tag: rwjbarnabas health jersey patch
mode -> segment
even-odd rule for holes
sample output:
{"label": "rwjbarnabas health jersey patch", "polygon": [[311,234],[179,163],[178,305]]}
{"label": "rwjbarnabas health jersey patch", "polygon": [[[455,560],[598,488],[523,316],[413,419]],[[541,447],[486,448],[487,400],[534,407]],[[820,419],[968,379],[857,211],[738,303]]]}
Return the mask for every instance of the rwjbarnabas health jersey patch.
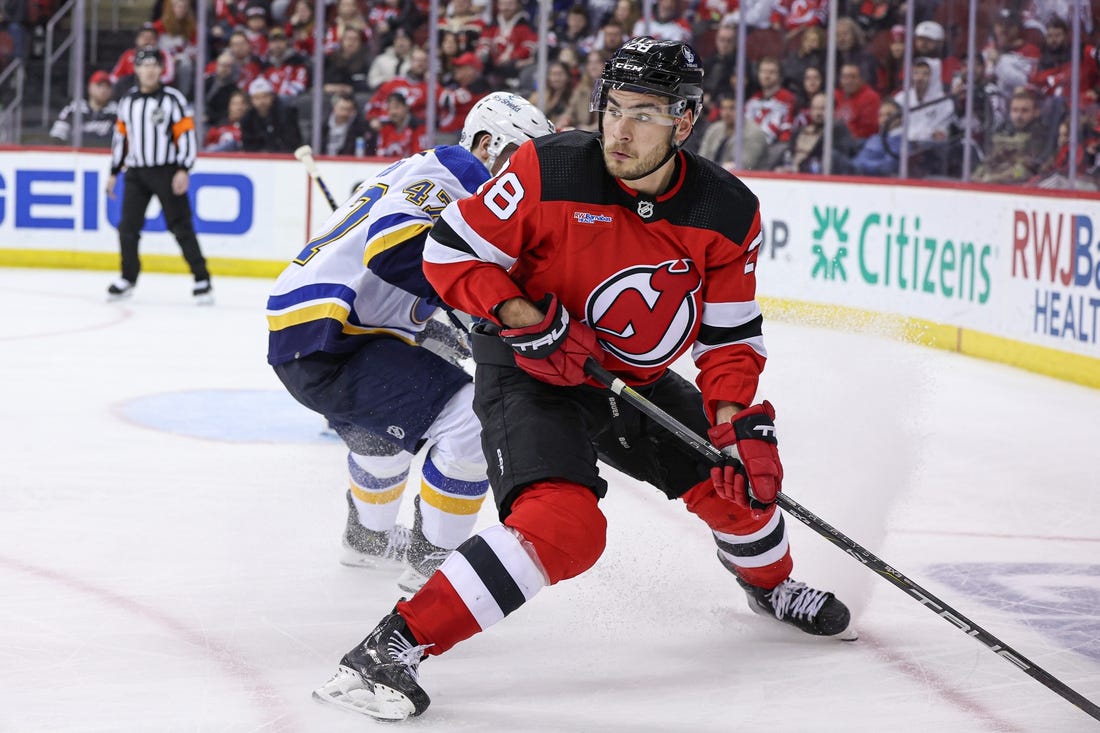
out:
{"label": "rwjbarnabas health jersey patch", "polygon": [[594,289],[586,305],[586,320],[595,330],[604,347],[626,363],[643,367],[663,364],[675,357],[695,331],[699,314],[694,295],[703,281],[694,263],[688,259],[677,259],[651,266],[647,265],[631,267],[617,272]]}

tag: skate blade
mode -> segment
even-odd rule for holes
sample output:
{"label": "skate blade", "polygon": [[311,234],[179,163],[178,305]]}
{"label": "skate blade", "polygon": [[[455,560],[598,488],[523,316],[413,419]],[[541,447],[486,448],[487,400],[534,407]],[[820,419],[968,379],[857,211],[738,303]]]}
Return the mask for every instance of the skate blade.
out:
{"label": "skate blade", "polygon": [[405,720],[413,714],[415,707],[406,696],[384,685],[374,685],[373,692],[358,673],[341,665],[332,679],[313,691],[312,697],[319,702],[380,720],[393,721]]}
{"label": "skate blade", "polygon": [[413,594],[419,591],[428,580],[430,576],[426,576],[411,567],[406,567],[405,572],[397,579],[397,584],[400,589],[408,593]]}
{"label": "skate blade", "polygon": [[122,301],[128,299],[132,296],[132,289],[118,294],[108,294],[106,300],[108,302],[117,302]]}
{"label": "skate blade", "polygon": [[201,306],[209,306],[214,305],[214,298],[212,294],[207,294],[205,295],[194,296],[194,301],[196,305]]}
{"label": "skate blade", "polygon": [[340,564],[350,567],[387,571],[398,570],[405,566],[403,560],[381,558],[381,557],[360,552],[344,544],[342,554],[339,560]]}

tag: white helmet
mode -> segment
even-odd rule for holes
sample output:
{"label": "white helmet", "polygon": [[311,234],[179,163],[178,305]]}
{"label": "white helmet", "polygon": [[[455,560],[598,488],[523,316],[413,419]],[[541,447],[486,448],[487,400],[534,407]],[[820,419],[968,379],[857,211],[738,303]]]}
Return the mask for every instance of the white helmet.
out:
{"label": "white helmet", "polygon": [[554,126],[540,110],[525,99],[510,92],[494,92],[479,100],[467,114],[458,144],[472,152],[475,138],[480,131],[491,135],[486,166],[491,172],[497,158],[505,147],[510,144],[519,145],[525,141],[555,132]]}

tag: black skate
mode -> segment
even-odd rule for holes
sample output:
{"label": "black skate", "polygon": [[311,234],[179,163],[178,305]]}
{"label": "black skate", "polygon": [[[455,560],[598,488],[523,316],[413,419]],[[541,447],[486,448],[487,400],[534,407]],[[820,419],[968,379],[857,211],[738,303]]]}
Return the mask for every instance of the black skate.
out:
{"label": "black skate", "polygon": [[208,278],[201,280],[195,280],[192,292],[195,303],[201,305],[211,305],[214,303],[213,290],[211,282]]}
{"label": "black skate", "polygon": [[132,294],[135,284],[129,280],[119,277],[110,284],[107,290],[108,296],[108,300],[119,300],[128,297]]}
{"label": "black skate", "polygon": [[415,518],[405,558],[407,567],[398,581],[398,586],[406,592],[415,593],[421,588],[452,551],[432,544],[424,535],[422,529],[421,496],[414,498]]}
{"label": "black skate", "polygon": [[772,617],[791,625],[808,634],[831,637],[847,641],[857,639],[855,631],[850,629],[850,613],[847,607],[830,592],[822,591],[810,587],[803,583],[787,579],[773,589],[767,589],[751,585],[737,576],[737,581],[746,592],[749,606],[755,613]]}
{"label": "black skate", "polygon": [[313,697],[319,701],[383,720],[399,721],[423,713],[430,704],[430,698],[418,683],[418,667],[427,646],[418,644],[403,619],[395,610],[384,618],[366,639],[342,657],[336,676],[313,692]]}
{"label": "black skate", "polygon": [[389,531],[374,531],[362,526],[350,490],[346,494],[349,509],[347,523],[343,539],[344,554],[340,561],[343,565],[372,568],[397,568],[403,566],[410,541],[410,529],[399,524]]}

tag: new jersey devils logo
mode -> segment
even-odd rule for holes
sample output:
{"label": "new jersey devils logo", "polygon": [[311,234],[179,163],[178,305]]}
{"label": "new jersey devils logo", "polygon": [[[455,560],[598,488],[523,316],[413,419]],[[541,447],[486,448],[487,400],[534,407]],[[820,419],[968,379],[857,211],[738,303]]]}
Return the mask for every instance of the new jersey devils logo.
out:
{"label": "new jersey devils logo", "polygon": [[588,301],[586,317],[607,349],[625,362],[639,366],[652,366],[668,362],[677,354],[694,330],[698,316],[694,294],[701,285],[701,277],[692,260],[679,259],[658,264],[633,267],[614,274],[594,290]]}

